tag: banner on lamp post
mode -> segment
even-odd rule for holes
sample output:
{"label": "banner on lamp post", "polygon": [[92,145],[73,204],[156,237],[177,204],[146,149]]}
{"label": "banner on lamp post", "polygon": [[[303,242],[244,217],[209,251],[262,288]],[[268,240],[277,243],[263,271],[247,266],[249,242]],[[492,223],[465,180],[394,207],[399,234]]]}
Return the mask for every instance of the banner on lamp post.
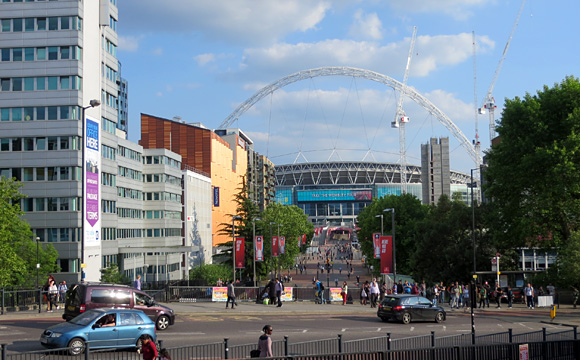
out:
{"label": "banner on lamp post", "polygon": [[373,240],[374,258],[376,259],[380,258],[380,240],[381,234],[379,233],[374,233],[373,236]]}
{"label": "banner on lamp post", "polygon": [[272,256],[274,257],[278,257],[279,253],[278,244],[278,237],[272,237]]}
{"label": "banner on lamp post", "polygon": [[393,266],[392,247],[392,236],[380,236],[380,247],[381,269],[381,274],[387,274],[392,273]]}
{"label": "banner on lamp post", "polygon": [[284,254],[285,252],[285,237],[280,237],[279,240],[279,252],[280,254]]}
{"label": "banner on lamp post", "polygon": [[246,266],[244,266],[245,262],[245,238],[243,237],[236,237],[235,240],[235,253],[236,269],[242,269]]}
{"label": "banner on lamp post", "polygon": [[255,239],[254,243],[255,245],[255,261],[263,261],[263,248],[264,250],[263,243],[263,236],[256,236]]}
{"label": "banner on lamp post", "polygon": [[306,234],[303,234],[301,238],[302,240],[302,245],[306,245]]}

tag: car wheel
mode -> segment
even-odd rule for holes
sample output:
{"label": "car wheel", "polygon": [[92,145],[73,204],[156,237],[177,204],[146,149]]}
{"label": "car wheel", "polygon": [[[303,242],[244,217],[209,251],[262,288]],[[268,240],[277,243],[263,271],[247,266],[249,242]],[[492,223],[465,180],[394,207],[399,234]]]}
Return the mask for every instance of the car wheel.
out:
{"label": "car wheel", "polygon": [[73,338],[68,344],[69,351],[68,349],[69,354],[75,356],[83,353],[85,349],[85,343],[83,339],[79,338]]}
{"label": "car wheel", "polygon": [[138,353],[140,353],[142,348],[143,342],[143,338],[139,338],[137,341],[135,346]]}
{"label": "car wheel", "polygon": [[406,312],[406,313],[403,314],[402,319],[402,323],[405,324],[409,324],[411,321],[411,314]]}
{"label": "car wheel", "polygon": [[156,328],[161,331],[167,329],[169,325],[169,319],[167,316],[163,315],[159,317],[156,322]]}
{"label": "car wheel", "polygon": [[435,321],[436,323],[440,323],[444,320],[444,316],[442,312],[437,312],[436,316],[435,317]]}

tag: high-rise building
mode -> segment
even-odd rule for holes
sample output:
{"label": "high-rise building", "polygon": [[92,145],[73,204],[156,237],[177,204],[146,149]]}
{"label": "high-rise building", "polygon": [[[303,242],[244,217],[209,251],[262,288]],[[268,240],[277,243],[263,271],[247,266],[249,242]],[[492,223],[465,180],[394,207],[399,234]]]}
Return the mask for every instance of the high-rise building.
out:
{"label": "high-rise building", "polygon": [[422,194],[422,200],[423,204],[436,204],[441,196],[444,195],[451,197],[451,175],[450,166],[449,143],[449,138],[431,138],[429,144],[421,144],[421,172]]}

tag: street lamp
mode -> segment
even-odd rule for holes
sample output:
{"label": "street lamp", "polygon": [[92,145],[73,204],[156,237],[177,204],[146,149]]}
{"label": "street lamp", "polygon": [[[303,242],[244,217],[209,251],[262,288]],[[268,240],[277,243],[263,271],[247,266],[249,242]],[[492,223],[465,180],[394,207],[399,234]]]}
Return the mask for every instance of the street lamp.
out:
{"label": "street lamp", "polygon": [[236,266],[236,259],[235,252],[236,248],[235,229],[235,220],[243,219],[240,216],[234,215],[232,217],[232,241],[233,239],[232,246],[232,250],[233,270],[233,280],[231,281],[235,282]]}
{"label": "street lamp", "polygon": [[36,237],[36,243],[37,247],[36,256],[37,260],[36,267],[36,288],[40,287],[39,286],[39,270],[40,266],[39,259],[39,243],[40,237]]}
{"label": "street lamp", "polygon": [[[262,219],[258,218],[254,218],[252,219],[253,227],[253,273],[254,287],[258,286],[257,285],[256,276],[256,243],[255,226],[255,222],[256,220],[260,221]],[[263,245],[263,240],[262,243]]]}
{"label": "street lamp", "polygon": [[396,285],[396,251],[395,230],[395,208],[387,208],[389,209],[384,209],[383,212],[388,212],[389,210],[392,214],[392,235],[393,255],[392,253],[393,261],[393,280]]}
{"label": "street lamp", "polygon": [[383,234],[383,214],[378,215],[374,216],[378,218],[379,216],[381,219],[381,237]]}
{"label": "street lamp", "polygon": [[86,147],[86,117],[85,115],[86,109],[97,107],[101,105],[99,100],[94,99],[89,101],[89,106],[83,107],[81,112],[82,134],[83,138],[82,145],[82,167],[81,165],[82,173],[82,191],[81,214],[81,227],[82,231],[81,240],[81,281],[84,281],[85,277],[84,264],[85,266],[85,248],[84,250],[85,242],[85,212],[86,190],[86,161],[85,157]]}
{"label": "street lamp", "polygon": [[482,168],[476,168],[470,169],[471,175],[471,184],[470,182],[471,190],[471,196],[472,218],[472,229],[473,263],[473,273],[472,277],[470,293],[471,304],[471,326],[472,340],[472,344],[475,344],[475,335],[474,312],[475,290],[475,279],[477,278],[476,267],[476,251],[475,228],[475,212],[474,187],[474,179],[473,175],[474,171],[480,170]]}

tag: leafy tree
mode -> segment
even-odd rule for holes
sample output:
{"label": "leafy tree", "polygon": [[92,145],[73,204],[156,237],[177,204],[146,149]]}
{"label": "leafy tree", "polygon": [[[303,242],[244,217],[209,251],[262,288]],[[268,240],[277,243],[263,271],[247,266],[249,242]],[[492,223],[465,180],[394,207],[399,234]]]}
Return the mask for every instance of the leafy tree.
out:
{"label": "leafy tree", "polygon": [[107,268],[100,269],[101,275],[100,281],[106,283],[123,284],[127,284],[131,282],[131,280],[121,272],[120,272],[117,264],[112,264]]}
{"label": "leafy tree", "polygon": [[[31,286],[36,282],[37,245],[33,239],[33,234],[28,223],[20,217],[24,214],[20,209],[20,201],[26,196],[18,191],[22,185],[15,180],[0,177],[0,251],[2,255],[0,259],[0,287],[25,286]],[[50,243],[39,248],[38,254],[41,266],[38,273],[44,280],[49,273],[55,272],[58,268],[56,264],[57,253]]]}
{"label": "leafy tree", "polygon": [[232,267],[225,264],[212,264],[210,265],[204,265],[194,268],[190,270],[189,275],[190,279],[195,280],[205,280],[207,284],[216,284],[219,279],[226,280],[231,278],[233,274],[232,271]]}
{"label": "leafy tree", "polygon": [[[492,200],[492,210],[489,217],[489,230],[496,245],[511,248],[534,246],[542,248],[567,247],[573,233],[577,231],[580,218],[580,83],[577,78],[567,77],[560,84],[556,84],[551,88],[545,87],[535,95],[526,94],[523,99],[506,100],[501,121],[497,128],[501,141],[493,146],[488,155],[489,168],[484,171],[486,182],[486,197]],[[560,256],[570,255],[560,252]]]}
{"label": "leafy tree", "polygon": [[361,244],[361,249],[366,256],[369,263],[373,265],[376,270],[380,269],[380,259],[374,259],[372,234],[381,232],[381,219],[376,217],[378,215],[383,215],[383,229],[385,234],[392,234],[392,213],[383,211],[384,209],[395,208],[395,238],[396,266],[397,274],[411,274],[413,270],[410,260],[412,255],[415,251],[415,245],[413,235],[414,224],[425,217],[427,213],[427,207],[421,204],[420,200],[413,195],[409,194],[403,194],[399,196],[392,195],[373,200],[371,204],[364,209],[358,216],[358,225],[360,229],[358,232],[359,243]]}

